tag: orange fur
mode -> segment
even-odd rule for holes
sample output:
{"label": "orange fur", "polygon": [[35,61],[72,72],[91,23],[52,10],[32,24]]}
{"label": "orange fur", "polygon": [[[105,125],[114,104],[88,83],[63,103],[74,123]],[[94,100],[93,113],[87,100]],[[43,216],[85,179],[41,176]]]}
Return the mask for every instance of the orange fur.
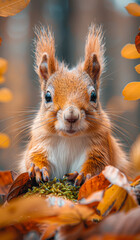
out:
{"label": "orange fur", "polygon": [[[22,171],[25,169],[29,170],[30,164],[32,162],[36,164],[40,169],[45,166],[48,170],[50,177],[54,176],[59,177],[71,171],[79,171],[86,176],[89,172],[92,176],[98,173],[107,165],[110,164],[118,167],[126,173],[129,169],[125,154],[116,140],[112,135],[111,123],[107,115],[102,109],[99,98],[99,91],[100,75],[104,68],[104,47],[101,28],[96,28],[93,24],[90,28],[86,43],[85,52],[85,61],[77,66],[77,68],[70,70],[63,64],[58,64],[55,54],[54,39],[50,31],[46,32],[43,27],[43,31],[39,30],[38,29],[36,47],[36,70],[41,79],[42,99],[41,105],[32,127],[31,137],[31,142],[27,148],[21,165]],[[45,101],[45,95],[48,90],[51,95],[51,101],[47,103]],[[91,96],[92,92],[96,92],[97,100],[91,100]],[[78,115],[76,121],[72,122],[77,113]],[[40,65],[43,61],[43,65],[40,72]],[[70,115],[71,117],[70,121],[66,120]],[[50,74],[46,77],[45,73],[49,73]],[[43,57],[45,53],[47,57]]]}

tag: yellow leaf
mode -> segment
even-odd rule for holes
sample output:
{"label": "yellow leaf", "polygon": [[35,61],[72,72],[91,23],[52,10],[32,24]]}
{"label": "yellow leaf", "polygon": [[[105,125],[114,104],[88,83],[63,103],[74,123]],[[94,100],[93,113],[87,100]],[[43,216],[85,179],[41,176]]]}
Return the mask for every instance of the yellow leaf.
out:
{"label": "yellow leaf", "polygon": [[10,144],[10,139],[8,135],[3,133],[0,133],[0,148],[8,148]]}
{"label": "yellow leaf", "polygon": [[97,210],[101,215],[103,217],[107,216],[109,213],[113,211],[113,212],[122,211],[122,210],[126,212],[133,208],[138,206],[138,204],[136,200],[134,194],[133,196],[133,191],[128,193],[126,190],[116,185],[111,185],[113,186],[110,186],[105,190],[103,199],[102,200],[98,205],[97,208]]}
{"label": "yellow leaf", "polygon": [[5,79],[1,74],[0,79],[0,83],[1,85],[4,81],[5,83]]}
{"label": "yellow leaf", "polygon": [[8,61],[2,58],[0,58],[0,75],[4,74],[7,70],[8,65]]}
{"label": "yellow leaf", "polygon": [[12,100],[13,96],[12,92],[7,88],[1,88],[0,91],[0,102],[8,102]]}
{"label": "yellow leaf", "polygon": [[31,0],[6,0],[4,1],[0,1],[0,16],[5,17],[12,16],[18,13],[24,9],[25,8],[26,8],[30,1]]}
{"label": "yellow leaf", "polygon": [[139,135],[135,142],[133,144],[130,151],[130,157],[133,163],[134,167],[136,171],[140,171],[140,135]]}
{"label": "yellow leaf", "polygon": [[122,48],[121,53],[122,57],[129,59],[135,59],[140,58],[140,53],[138,53],[137,48],[136,50],[135,44],[127,44]]}
{"label": "yellow leaf", "polygon": [[136,72],[140,74],[140,64],[139,64],[135,66],[135,70],[138,71]]}
{"label": "yellow leaf", "polygon": [[139,5],[136,3],[130,3],[125,7],[129,14],[133,15],[134,16],[140,16],[140,5]]}
{"label": "yellow leaf", "polygon": [[125,87],[122,92],[123,95],[125,100],[136,100],[140,98],[140,82],[130,82],[132,83],[128,83]]}

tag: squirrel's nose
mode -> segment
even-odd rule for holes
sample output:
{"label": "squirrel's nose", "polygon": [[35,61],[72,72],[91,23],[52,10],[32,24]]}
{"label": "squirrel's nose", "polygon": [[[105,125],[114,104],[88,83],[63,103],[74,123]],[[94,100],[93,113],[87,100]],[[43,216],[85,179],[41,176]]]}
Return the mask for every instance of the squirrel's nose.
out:
{"label": "squirrel's nose", "polygon": [[64,112],[64,120],[70,123],[76,123],[74,122],[78,121],[80,114],[79,115],[79,110],[78,109],[73,107],[71,107],[67,108]]}

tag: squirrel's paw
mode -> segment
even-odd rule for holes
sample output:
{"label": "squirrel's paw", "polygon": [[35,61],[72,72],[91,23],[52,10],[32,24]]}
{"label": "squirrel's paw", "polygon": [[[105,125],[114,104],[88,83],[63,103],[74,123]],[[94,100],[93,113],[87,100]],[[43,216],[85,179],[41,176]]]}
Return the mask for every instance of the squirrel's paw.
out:
{"label": "squirrel's paw", "polygon": [[91,174],[89,173],[85,176],[87,177],[85,177],[83,172],[79,173],[76,171],[73,173],[69,173],[64,175],[65,178],[66,176],[67,180],[71,181],[72,179],[75,183],[74,184],[75,186],[79,186],[89,179],[91,178]]}
{"label": "squirrel's paw", "polygon": [[43,179],[43,181],[47,181],[49,180],[49,176],[48,171],[46,167],[44,167],[40,169],[39,167],[35,166],[35,164],[33,163],[31,163],[30,168],[28,172],[29,173],[29,177],[33,178],[35,177],[37,183],[41,182]]}

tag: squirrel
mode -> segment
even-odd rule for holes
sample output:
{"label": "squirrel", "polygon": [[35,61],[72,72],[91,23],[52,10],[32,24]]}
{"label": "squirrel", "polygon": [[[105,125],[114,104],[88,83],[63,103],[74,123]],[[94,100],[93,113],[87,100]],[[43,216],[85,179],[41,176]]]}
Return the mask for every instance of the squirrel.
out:
{"label": "squirrel", "polygon": [[75,181],[75,185],[80,185],[85,179],[100,173],[104,169],[106,165],[112,165],[127,173],[129,169],[129,162],[117,139],[113,136],[111,123],[108,116],[102,108],[100,101],[100,76],[104,69],[104,55],[105,49],[103,41],[103,37],[102,28],[94,25],[90,25],[85,47],[85,58],[75,68],[69,69],[64,63],[60,63],[55,56],[55,42],[54,37],[51,31],[44,28],[36,30],[36,49],[35,53],[36,61],[35,69],[40,79],[41,93],[41,103],[40,108],[34,120],[31,130],[31,139],[24,153],[20,166],[21,171],[28,171],[30,176],[35,176],[37,182],[42,180],[47,181],[55,177],[62,178],[64,175]]}

